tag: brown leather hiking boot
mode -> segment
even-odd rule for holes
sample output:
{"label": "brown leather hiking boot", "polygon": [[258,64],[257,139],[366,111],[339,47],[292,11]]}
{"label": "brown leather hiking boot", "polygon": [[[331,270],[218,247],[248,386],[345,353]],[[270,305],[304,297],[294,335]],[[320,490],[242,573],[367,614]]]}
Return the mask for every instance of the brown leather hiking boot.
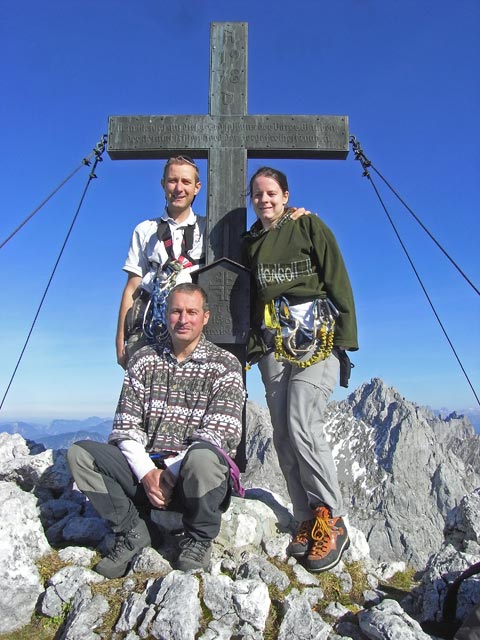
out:
{"label": "brown leather hiking boot", "polygon": [[321,506],[314,510],[315,519],[311,534],[313,542],[305,561],[305,567],[312,572],[320,572],[328,570],[334,567],[340,560],[344,552],[351,545],[346,527],[342,517],[331,518],[331,513],[329,507]]}
{"label": "brown leather hiking boot", "polygon": [[311,535],[312,528],[316,519],[311,519],[302,522],[299,527],[295,536],[292,540],[287,549],[287,555],[297,558],[304,558],[307,554],[312,540]]}

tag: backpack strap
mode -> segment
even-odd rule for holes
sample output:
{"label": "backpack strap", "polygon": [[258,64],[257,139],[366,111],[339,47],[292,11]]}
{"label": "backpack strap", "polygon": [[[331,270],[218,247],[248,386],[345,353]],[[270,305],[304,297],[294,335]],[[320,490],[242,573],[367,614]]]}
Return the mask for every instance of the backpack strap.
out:
{"label": "backpack strap", "polygon": [[[456,617],[457,611],[457,600],[458,592],[462,582],[466,579],[480,573],[480,562],[477,562],[461,573],[453,582],[448,585],[442,608],[442,617],[441,621],[431,620],[425,620],[420,623],[421,628],[425,633],[449,640],[454,640],[457,636],[457,631],[463,631],[463,624],[467,623],[464,633],[468,633],[469,629],[468,621],[462,621]],[[478,637],[473,635],[458,634],[458,638],[473,638]],[[475,615],[478,604],[473,607],[472,612]]]}
{"label": "backpack strap", "polygon": [[193,247],[195,228],[197,227],[197,223],[189,224],[183,227],[183,236],[181,250],[181,254],[176,259],[173,253],[173,243],[170,225],[167,221],[161,219],[158,221],[157,232],[157,238],[163,243],[168,256],[168,260],[171,261],[177,260],[185,268],[198,264],[199,261],[191,258],[189,254]]}
{"label": "backpack strap", "polygon": [[457,598],[459,589],[461,584],[464,580],[480,573],[480,562],[476,562],[464,571],[448,586],[443,605],[442,612],[444,621],[448,622],[452,622],[456,620]]}

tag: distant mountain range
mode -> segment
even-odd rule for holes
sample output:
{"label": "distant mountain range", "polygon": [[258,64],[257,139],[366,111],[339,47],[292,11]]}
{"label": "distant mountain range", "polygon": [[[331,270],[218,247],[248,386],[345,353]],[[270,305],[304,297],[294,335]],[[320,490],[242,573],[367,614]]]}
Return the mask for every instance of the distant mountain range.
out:
{"label": "distant mountain range", "polygon": [[[46,448],[55,449],[68,448],[74,441],[82,439],[90,439],[96,441],[106,441],[111,430],[113,418],[108,419],[94,416],[82,420],[54,419],[48,425],[23,421],[0,422],[0,433],[5,432],[10,434],[17,433],[28,439],[44,445]],[[470,422],[478,435],[480,433],[480,409],[450,410],[445,408],[433,409],[425,407],[443,419],[452,418],[460,418],[463,414]]]}
{"label": "distant mountain range", "polygon": [[48,425],[43,425],[24,421],[0,422],[0,433],[5,432],[11,434],[18,433],[27,440],[31,440],[43,445],[48,449],[57,449],[68,448],[73,442],[83,439],[88,439],[101,442],[106,441],[111,430],[112,426],[112,419],[108,419],[96,417],[90,417],[83,420],[72,420],[58,419],[54,420]]}
{"label": "distant mountain range", "polygon": [[475,429],[476,432],[480,434],[480,408],[476,409],[475,408],[456,410],[453,411],[443,408],[439,410],[432,409],[433,413],[444,418],[448,416],[452,416],[459,417],[464,416],[469,419],[470,422]]}

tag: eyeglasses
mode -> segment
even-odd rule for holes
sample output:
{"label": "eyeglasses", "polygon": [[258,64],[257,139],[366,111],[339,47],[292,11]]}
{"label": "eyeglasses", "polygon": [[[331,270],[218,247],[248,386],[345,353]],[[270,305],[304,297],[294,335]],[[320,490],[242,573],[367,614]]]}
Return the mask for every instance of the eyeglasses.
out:
{"label": "eyeglasses", "polygon": [[180,156],[175,156],[168,159],[166,165],[165,164],[166,167],[170,165],[170,164],[179,163],[186,163],[192,166],[196,169],[198,170],[198,168],[195,162],[191,157],[183,155],[178,155]]}

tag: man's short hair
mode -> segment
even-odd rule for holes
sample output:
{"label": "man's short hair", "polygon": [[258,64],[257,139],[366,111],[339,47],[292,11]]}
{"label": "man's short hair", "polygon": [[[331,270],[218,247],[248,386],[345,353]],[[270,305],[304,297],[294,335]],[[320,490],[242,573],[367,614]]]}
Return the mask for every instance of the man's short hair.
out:
{"label": "man's short hair", "polygon": [[199,171],[198,167],[193,159],[189,156],[183,155],[173,156],[168,159],[164,167],[163,174],[163,180],[165,180],[168,169],[168,167],[175,164],[180,165],[187,165],[193,167],[195,172],[195,182],[200,182]]}
{"label": "man's short hair", "polygon": [[181,292],[191,294],[197,292],[201,295],[202,299],[202,308],[204,312],[209,311],[208,298],[206,291],[199,285],[195,283],[182,283],[177,285],[171,289],[168,295],[167,303],[170,301],[171,297],[174,292]]}

